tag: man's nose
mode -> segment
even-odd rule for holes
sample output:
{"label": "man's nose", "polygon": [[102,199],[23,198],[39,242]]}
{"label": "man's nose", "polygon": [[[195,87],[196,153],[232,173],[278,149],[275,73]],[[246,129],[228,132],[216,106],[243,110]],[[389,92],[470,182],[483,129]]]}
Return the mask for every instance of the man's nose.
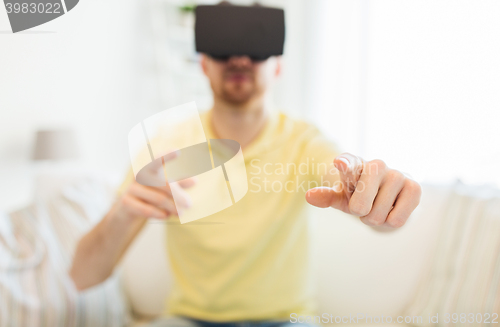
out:
{"label": "man's nose", "polygon": [[231,56],[229,59],[228,64],[233,66],[240,67],[250,66],[252,63],[252,62],[249,56]]}

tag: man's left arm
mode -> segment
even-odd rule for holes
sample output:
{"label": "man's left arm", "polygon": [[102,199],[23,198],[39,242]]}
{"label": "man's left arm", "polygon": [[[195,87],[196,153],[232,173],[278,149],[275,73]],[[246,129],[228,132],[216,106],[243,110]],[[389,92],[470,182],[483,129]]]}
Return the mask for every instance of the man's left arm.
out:
{"label": "man's left arm", "polygon": [[310,189],[306,194],[306,200],[312,205],[322,208],[331,207],[359,217],[362,222],[379,230],[389,230],[403,226],[419,203],[421,195],[421,187],[418,183],[399,171],[389,168],[382,160],[365,161],[361,158],[348,153],[344,153],[333,159],[333,164],[337,170],[328,169],[322,179],[330,185]]}

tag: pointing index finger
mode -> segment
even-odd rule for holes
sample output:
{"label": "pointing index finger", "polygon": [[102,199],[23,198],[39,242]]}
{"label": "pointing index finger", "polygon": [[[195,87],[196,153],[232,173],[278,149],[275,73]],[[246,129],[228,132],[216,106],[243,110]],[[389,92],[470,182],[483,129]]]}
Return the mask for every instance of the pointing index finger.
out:
{"label": "pointing index finger", "polygon": [[334,163],[335,167],[339,170],[341,181],[343,185],[344,190],[349,197],[355,189],[360,177],[363,170],[363,160],[356,156],[349,153],[344,153],[334,158]]}

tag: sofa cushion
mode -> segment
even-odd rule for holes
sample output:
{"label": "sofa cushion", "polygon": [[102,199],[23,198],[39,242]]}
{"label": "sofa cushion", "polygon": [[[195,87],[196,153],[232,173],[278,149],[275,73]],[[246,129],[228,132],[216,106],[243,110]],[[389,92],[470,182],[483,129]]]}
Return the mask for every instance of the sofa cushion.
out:
{"label": "sofa cushion", "polygon": [[[77,326],[122,326],[128,323],[128,309],[120,285],[120,281],[117,275],[110,278],[104,283],[83,292],[78,292],[68,274],[76,244],[82,234],[103,217],[112,202],[114,195],[113,190],[100,179],[85,178],[77,181],[73,179],[73,183],[57,190],[53,188],[42,197],[38,197],[34,204],[0,217],[0,326],[62,326],[66,327]],[[56,181],[51,179],[54,186]]]}
{"label": "sofa cushion", "polygon": [[410,315],[420,315],[425,317],[439,315],[439,325],[482,325],[479,320],[484,324],[486,314],[490,317],[489,321],[493,322],[493,314],[498,315],[500,309],[500,191],[490,187],[473,187],[457,183],[447,203],[447,208],[439,234],[439,242],[431,259],[431,263],[421,283],[416,296],[405,312]]}
{"label": "sofa cushion", "polygon": [[125,292],[128,299],[132,312],[137,319],[145,319],[159,317],[165,309],[165,301],[172,287],[172,277],[166,251],[166,242],[165,224],[152,218],[136,238],[128,250],[121,264],[123,268],[123,275],[122,275]]}
{"label": "sofa cushion", "polygon": [[[423,271],[437,239],[438,228],[451,190],[450,186],[424,185],[421,204],[405,227],[391,233],[379,233],[361,223],[357,218],[332,209],[311,208],[311,271],[314,275],[317,288],[319,314],[349,315],[360,312],[373,315],[389,315],[397,317],[412,299]],[[135,240],[123,261],[125,290],[130,301],[133,312],[140,317],[155,317],[161,314],[165,308],[165,300],[171,288],[172,279],[165,249],[165,225],[158,221],[152,220]]]}
{"label": "sofa cushion", "polygon": [[318,290],[319,314],[325,313],[341,316],[360,313],[373,316],[391,316],[396,318],[412,300],[422,274],[425,270],[438,238],[439,227],[451,189],[450,185],[423,185],[422,199],[419,206],[412,215],[406,225],[399,229],[385,233],[376,231],[360,222],[359,218],[330,209],[314,209],[312,213],[313,235],[313,263],[315,279]]}

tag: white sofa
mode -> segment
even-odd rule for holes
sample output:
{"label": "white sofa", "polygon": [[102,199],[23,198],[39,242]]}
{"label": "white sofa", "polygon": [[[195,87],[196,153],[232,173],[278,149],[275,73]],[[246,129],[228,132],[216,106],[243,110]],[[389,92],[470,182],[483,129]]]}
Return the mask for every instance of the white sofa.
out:
{"label": "white sofa", "polygon": [[[447,313],[466,313],[499,315],[500,308],[500,190],[490,187],[475,187],[456,183],[448,186],[423,185],[422,202],[404,228],[388,233],[379,233],[364,225],[356,218],[331,209],[311,208],[313,271],[317,285],[318,313],[320,317],[333,317],[336,325],[350,324],[369,325],[368,316],[372,317],[372,325],[380,326],[389,325],[380,321],[381,316],[394,319],[421,316],[426,320],[410,325],[422,327],[434,325],[427,319],[439,311],[440,317]],[[81,294],[76,294],[69,285],[66,269],[71,263],[71,253],[80,235],[93,224],[100,220],[113,200],[119,178],[99,174],[92,178],[57,173],[39,178],[35,201],[35,212],[31,206],[24,208],[13,216],[7,215],[0,221],[0,318],[9,319],[10,312],[4,301],[23,309],[26,315],[15,317],[36,318],[38,322],[29,326],[57,325],[52,320],[72,315],[71,324],[65,323],[60,326],[121,326],[129,312],[122,300],[123,290],[131,310],[136,318],[133,324],[139,326],[161,314],[172,282],[165,250],[165,224],[152,220],[134,242],[122,261],[120,269],[107,282]],[[16,274],[9,273],[12,263],[29,260],[37,254],[38,245],[28,246],[23,241],[34,232],[35,239],[45,243],[45,255],[39,258],[39,263],[22,270],[24,279],[19,279]],[[43,280],[47,287],[31,294],[33,283],[25,283],[26,280]],[[67,303],[45,300],[56,296],[67,299]],[[442,318],[437,326],[450,326]],[[116,277],[121,277],[121,288]]]}
{"label": "white sofa", "polygon": [[[330,209],[321,209],[311,208],[311,221],[314,232],[314,272],[318,287],[319,313],[342,317],[356,316],[358,314],[373,316],[391,316],[395,319],[402,314],[414,296],[423,272],[428,268],[438,237],[439,228],[450,192],[450,187],[441,187],[425,185],[421,203],[409,222],[402,229],[388,233],[379,233],[364,225],[355,217]],[[172,281],[165,250],[164,225],[157,222],[150,222],[132,245],[123,262],[123,277],[125,289],[132,309],[139,322],[160,315],[164,307],[164,301],[170,290]],[[367,321],[362,319],[357,325],[362,325]],[[380,327],[386,324],[376,323]]]}

